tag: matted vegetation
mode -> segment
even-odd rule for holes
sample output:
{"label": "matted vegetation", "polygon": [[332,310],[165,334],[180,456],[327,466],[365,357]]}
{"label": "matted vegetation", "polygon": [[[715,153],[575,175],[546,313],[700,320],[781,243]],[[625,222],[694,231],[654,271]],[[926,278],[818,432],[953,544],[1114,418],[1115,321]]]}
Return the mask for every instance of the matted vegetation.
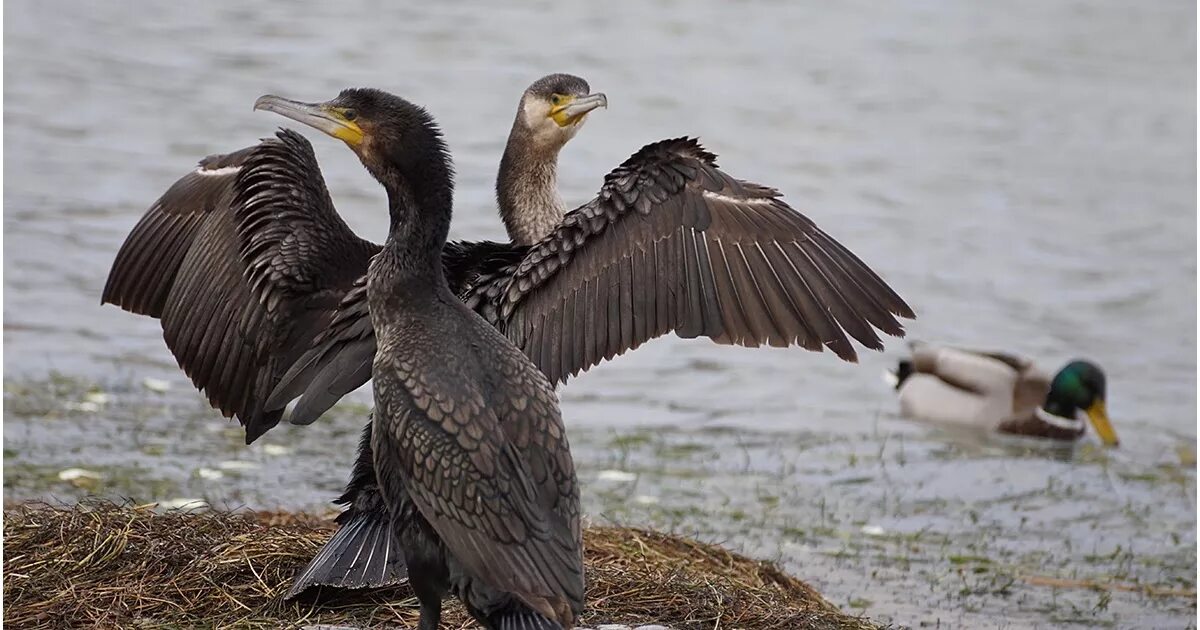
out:
{"label": "matted vegetation", "polygon": [[[321,623],[368,627],[415,626],[418,611],[407,588],[364,592],[316,605],[281,601],[291,579],[331,533],[329,522],[303,513],[158,512],[153,505],[136,506],[90,501],[70,508],[27,503],[4,511],[4,622],[22,628],[101,627],[173,628],[180,627],[279,628]],[[586,623],[659,623],[682,629],[701,628],[793,629],[798,628],[876,629],[871,622],[842,614],[808,586],[768,563],[751,560],[709,544],[644,530],[604,527],[585,531],[585,544],[589,584]],[[472,627],[457,604],[447,605],[444,625]]]}

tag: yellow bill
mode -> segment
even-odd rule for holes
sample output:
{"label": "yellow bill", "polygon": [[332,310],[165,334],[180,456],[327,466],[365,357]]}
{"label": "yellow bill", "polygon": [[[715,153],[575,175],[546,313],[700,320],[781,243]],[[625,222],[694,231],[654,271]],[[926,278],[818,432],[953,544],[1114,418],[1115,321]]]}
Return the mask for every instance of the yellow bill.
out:
{"label": "yellow bill", "polygon": [[1112,426],[1107,413],[1105,401],[1101,400],[1097,400],[1085,410],[1097,434],[1103,443],[1108,446],[1115,447],[1119,445],[1119,440]]}

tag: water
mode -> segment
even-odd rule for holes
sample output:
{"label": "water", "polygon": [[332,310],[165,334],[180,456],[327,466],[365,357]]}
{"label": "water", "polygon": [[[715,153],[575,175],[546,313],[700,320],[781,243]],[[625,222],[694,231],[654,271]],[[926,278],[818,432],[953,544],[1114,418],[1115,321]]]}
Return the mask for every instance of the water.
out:
{"label": "water", "polygon": [[[1110,410],[1123,444],[1114,454],[1083,448],[1064,453],[946,434],[899,419],[878,374],[904,350],[900,341],[854,365],[799,350],[742,350],[671,338],[657,341],[575,380],[561,392],[593,518],[676,528],[780,561],[840,605],[904,626],[1055,627],[1060,625],[1186,627],[1194,613],[1196,400],[1195,5],[1187,2],[1019,2],[990,6],[931,0],[911,3],[657,2],[625,6],[530,3],[519,9],[464,2],[415,10],[367,0],[246,7],[233,1],[206,3],[204,13],[172,3],[7,3],[5,85],[5,485],[10,497],[77,495],[53,471],[83,464],[107,471],[100,492],[153,498],[200,495],[220,503],[317,509],[335,492],[364,411],[360,403],[311,428],[282,428],[247,450],[186,386],[152,321],[98,304],[113,253],[144,208],[202,156],[246,146],[286,121],[250,108],[264,92],[317,101],[355,84],[385,88],[428,106],[444,126],[459,171],[454,238],[503,238],[492,200],[492,180],[521,89],[552,70],[579,73],[611,100],[561,156],[564,197],[581,204],[597,189],[602,175],[647,141],[698,134],[731,174],[778,187],[790,202],[875,267],[919,311],[910,336],[1028,353],[1054,365],[1081,354],[1104,365],[1110,379]],[[382,192],[340,144],[305,130],[314,143],[333,197],[352,228],[377,241],[386,231]],[[1049,585],[1045,577],[1150,585],[1158,594]],[[97,412],[77,409],[90,386],[116,397]],[[175,387],[163,397],[140,389],[142,378],[168,379]],[[607,469],[635,471],[636,483],[604,481]],[[256,469],[220,468],[227,461],[249,461]]]}

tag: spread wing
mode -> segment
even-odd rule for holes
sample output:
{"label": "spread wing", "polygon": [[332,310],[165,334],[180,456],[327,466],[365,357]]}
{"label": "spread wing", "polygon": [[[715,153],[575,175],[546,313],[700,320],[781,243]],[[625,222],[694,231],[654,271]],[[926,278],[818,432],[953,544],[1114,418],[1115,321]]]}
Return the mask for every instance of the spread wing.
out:
{"label": "spread wing", "polygon": [[896,337],[905,334],[896,316],[913,318],[912,309],[859,258],[783,201],[775,190],[733,178],[717,168],[714,157],[691,139],[676,139],[648,145],[607,176],[596,199],[568,214],[554,232],[530,250],[508,281],[499,305],[503,331],[554,381],[559,381],[671,331],[682,337],[707,336],[718,342],[747,346],[795,344],[814,351],[827,346],[845,361],[857,360],[848,336],[871,349],[883,348],[874,328]]}
{"label": "spread wing", "polygon": [[339,303],[379,247],[357,237],[337,214],[330,199],[310,144],[296,132],[282,130],[273,138],[232,154],[207,159],[198,170],[181,179],[150,209],[126,239],[111,270],[102,300],[133,312],[161,318],[166,343],[191,380],[225,416],[236,415],[247,430],[248,443],[279,422],[283,409],[268,409],[265,404],[280,377],[328,323]]}
{"label": "spread wing", "polygon": [[[308,424],[316,420],[342,397],[366,383],[370,378],[376,343],[368,313],[365,267],[362,276],[355,281],[352,289],[343,297],[326,329],[318,335],[309,348],[284,374],[267,403],[268,408],[281,409],[293,399],[298,399],[289,420],[294,424]],[[508,278],[526,251],[526,247],[488,241],[474,242],[447,242],[443,250],[443,265],[450,288],[492,324],[498,323],[493,300],[477,299],[483,295],[480,287],[489,287]]]}
{"label": "spread wing", "polygon": [[[850,337],[873,349],[883,348],[875,329],[901,337],[905,332],[895,316],[913,318],[912,309],[858,257],[780,199],[777,191],[730,177],[716,167],[715,158],[690,139],[678,139],[647,145],[609,175],[596,199],[566,215],[556,230],[531,248],[494,244],[449,244],[443,258],[453,290],[473,309],[514,341],[554,383],[672,331],[684,337],[708,336],[721,344],[828,347],[845,360],[857,359]],[[312,422],[341,396],[366,382],[375,348],[363,291],[348,294],[332,327],[286,376],[270,405],[279,406],[300,396],[293,422]]]}
{"label": "spread wing", "polygon": [[228,211],[235,180],[255,146],[232,153],[210,156],[201,161],[197,168],[176,182],[149,208],[130,233],[115,258],[102,295],[102,303],[111,303],[131,312],[157,318],[161,316],[184,259],[198,234],[212,229],[212,215]]}

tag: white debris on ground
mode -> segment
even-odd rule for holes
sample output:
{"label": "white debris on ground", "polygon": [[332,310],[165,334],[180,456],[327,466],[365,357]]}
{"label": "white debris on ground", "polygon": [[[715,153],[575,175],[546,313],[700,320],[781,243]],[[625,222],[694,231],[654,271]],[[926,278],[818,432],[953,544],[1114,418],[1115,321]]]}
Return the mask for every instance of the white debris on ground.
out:
{"label": "white debris on ground", "polygon": [[71,411],[76,411],[88,413],[95,413],[112,400],[111,396],[103,392],[93,391],[84,395],[82,401],[76,402],[65,402],[64,408]]}
{"label": "white debris on ground", "polygon": [[96,391],[90,391],[84,397],[84,401],[92,403],[99,406],[105,405],[111,402],[112,398],[110,395],[104,392]]}
{"label": "white debris on ground", "polygon": [[217,463],[217,467],[223,470],[234,471],[243,471],[256,469],[260,467],[257,463],[240,460],[228,460]]}
{"label": "white debris on ground", "polygon": [[163,509],[168,510],[178,509],[185,510],[204,509],[210,506],[204,499],[190,498],[174,498],[157,502],[158,506]]}
{"label": "white debris on ground", "polygon": [[[575,630],[671,630],[668,626],[655,624],[634,626],[621,624],[602,624],[593,626],[585,626],[579,625],[575,626]],[[300,630],[361,630],[352,625],[319,625],[304,625]]]}
{"label": "white debris on ground", "polygon": [[577,627],[576,630],[672,630],[666,626],[654,624],[655,625],[645,625],[634,627],[621,624],[602,624],[591,628]]}
{"label": "white debris on ground", "polygon": [[224,478],[224,473],[218,470],[207,468],[201,468],[196,471],[198,476],[202,479],[207,480],[218,480]]}
{"label": "white debris on ground", "polygon": [[877,537],[885,535],[886,531],[884,528],[877,525],[863,525],[860,530],[864,535]]}
{"label": "white debris on ground", "polygon": [[637,480],[637,474],[625,471],[611,469],[600,471],[597,476],[597,480],[601,481],[616,482],[631,482]]}
{"label": "white debris on ground", "polygon": [[91,491],[96,489],[104,477],[101,473],[81,468],[68,468],[59,472],[57,476],[59,480],[64,481],[76,487]]}
{"label": "white debris on ground", "polygon": [[171,383],[165,380],[147,377],[142,380],[142,386],[151,391],[158,393],[163,393],[167,391],[171,388]]}
{"label": "white debris on ground", "polygon": [[80,468],[70,468],[60,471],[57,476],[59,480],[70,482],[81,479],[88,479],[99,480],[103,477],[100,473]]}

